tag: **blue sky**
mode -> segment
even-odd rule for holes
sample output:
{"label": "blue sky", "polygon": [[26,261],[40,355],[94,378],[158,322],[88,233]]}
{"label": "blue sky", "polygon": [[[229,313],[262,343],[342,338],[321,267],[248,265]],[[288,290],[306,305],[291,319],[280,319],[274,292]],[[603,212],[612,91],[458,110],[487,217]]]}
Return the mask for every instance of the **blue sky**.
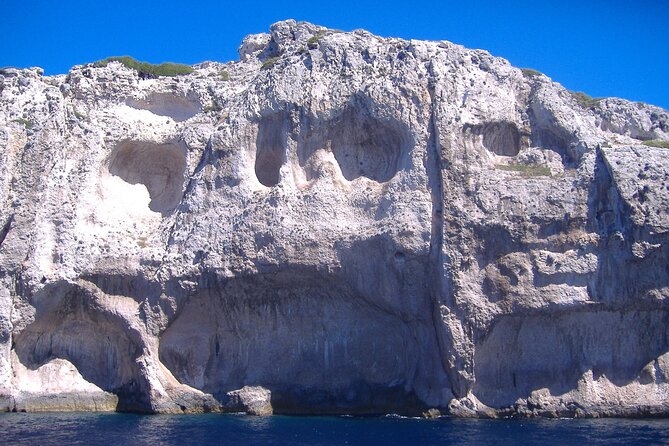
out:
{"label": "blue sky", "polygon": [[669,0],[564,0],[560,1],[522,0],[439,1],[417,0],[408,2],[355,0],[324,1],[320,0],[267,1],[257,0],[250,2],[146,0],[122,1],[44,0],[0,0],[0,66],[41,66],[50,74],[65,73],[73,65],[97,60],[113,55],[128,55],[154,63],[166,61],[194,63],[206,60],[228,61],[237,59],[236,51],[244,35],[266,31],[272,23],[289,17],[343,30],[362,28],[383,36],[424,39],[444,39],[473,48],[481,48],[506,58],[516,66],[533,68],[543,72],[570,89],[585,92],[593,96],[615,96],[652,103],[669,109]]}

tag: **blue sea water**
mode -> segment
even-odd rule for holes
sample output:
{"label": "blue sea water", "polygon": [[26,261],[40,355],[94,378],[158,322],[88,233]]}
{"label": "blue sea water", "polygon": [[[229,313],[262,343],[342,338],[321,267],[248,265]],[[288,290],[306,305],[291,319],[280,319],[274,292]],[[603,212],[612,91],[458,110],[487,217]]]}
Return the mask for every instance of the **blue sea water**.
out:
{"label": "blue sea water", "polygon": [[669,419],[628,420],[624,419],[571,420],[467,420],[457,419],[425,420],[390,417],[374,418],[328,417],[289,417],[283,416],[263,417],[211,414],[202,415],[148,416],[125,414],[63,413],[42,414],[9,413],[0,415],[0,445],[115,445],[214,445],[219,444],[250,445],[466,445],[566,445],[570,446],[593,445],[642,445],[669,444]]}

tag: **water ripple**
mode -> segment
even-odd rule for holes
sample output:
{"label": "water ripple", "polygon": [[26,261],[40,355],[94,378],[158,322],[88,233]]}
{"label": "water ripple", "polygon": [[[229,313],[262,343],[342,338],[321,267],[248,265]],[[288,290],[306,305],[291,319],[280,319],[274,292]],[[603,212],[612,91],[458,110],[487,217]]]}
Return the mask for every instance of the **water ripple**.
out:
{"label": "water ripple", "polygon": [[40,414],[10,413],[0,415],[0,431],[3,444],[20,445],[105,445],[150,446],[233,444],[258,445],[413,445],[432,444],[462,446],[469,445],[592,445],[669,444],[669,419],[628,420],[623,419],[569,420],[421,420],[392,417],[372,418],[338,417],[257,417],[209,414],[205,415],[147,416],[128,414],[102,414],[80,413]]}

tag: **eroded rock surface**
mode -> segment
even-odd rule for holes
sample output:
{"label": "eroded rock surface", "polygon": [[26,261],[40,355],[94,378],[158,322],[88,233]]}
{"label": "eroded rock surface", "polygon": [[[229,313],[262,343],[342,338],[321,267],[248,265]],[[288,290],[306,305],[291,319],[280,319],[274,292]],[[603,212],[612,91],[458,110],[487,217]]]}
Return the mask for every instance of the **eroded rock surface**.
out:
{"label": "eroded rock surface", "polygon": [[427,413],[463,416],[576,416],[669,414],[669,306],[669,151],[642,146],[644,139],[669,139],[666,110],[609,98],[585,110],[567,90],[542,75],[526,76],[503,59],[445,42],[409,41],[376,37],[364,31],[340,32],[287,20],[243,41],[238,62],[198,64],[191,75],[145,80],[115,61],[104,67],[76,66],[67,75],[44,77],[39,69],[0,71],[0,405],[6,410],[125,410],[156,413],[246,410],[252,413]]}
{"label": "eroded rock surface", "polygon": [[271,403],[271,391],[259,386],[245,386],[241,389],[232,391],[227,393],[229,400],[225,405],[226,409],[235,410],[253,415],[262,416],[273,415],[273,410]]}

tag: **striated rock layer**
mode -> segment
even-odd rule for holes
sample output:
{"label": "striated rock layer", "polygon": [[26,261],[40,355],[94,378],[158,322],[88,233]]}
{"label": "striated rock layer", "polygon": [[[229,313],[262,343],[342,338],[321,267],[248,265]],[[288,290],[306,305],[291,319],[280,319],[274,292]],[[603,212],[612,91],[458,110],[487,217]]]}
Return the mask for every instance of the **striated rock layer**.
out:
{"label": "striated rock layer", "polygon": [[287,20],[271,26],[271,33],[248,36],[241,45],[239,62],[198,64],[191,75],[151,79],[114,61],[104,67],[76,66],[67,75],[44,77],[39,69],[3,69],[0,76],[0,410],[117,410],[155,413],[242,410],[254,413],[439,413],[460,416],[626,416],[669,415],[669,150],[640,145],[645,139],[669,139],[669,115],[658,107],[607,98],[585,109],[570,92],[543,75],[512,67],[506,60],[448,43],[379,38],[364,31],[345,33]]}

